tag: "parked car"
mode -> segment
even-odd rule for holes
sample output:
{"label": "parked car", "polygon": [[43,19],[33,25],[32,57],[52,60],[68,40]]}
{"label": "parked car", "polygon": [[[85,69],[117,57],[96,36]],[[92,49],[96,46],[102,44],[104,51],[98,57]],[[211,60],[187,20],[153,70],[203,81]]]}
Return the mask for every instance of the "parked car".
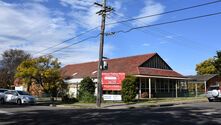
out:
{"label": "parked car", "polygon": [[36,101],[35,97],[32,96],[28,93],[24,91],[13,90],[9,90],[5,92],[4,91],[4,95],[2,99],[1,97],[1,102],[8,103],[16,103],[20,105],[23,104],[32,104],[36,103]]}
{"label": "parked car", "polygon": [[206,95],[208,99],[209,102],[215,101],[218,100],[216,101],[221,101],[221,87],[218,85],[213,85],[209,87]]}
{"label": "parked car", "polygon": [[3,95],[5,91],[9,90],[7,89],[0,88],[0,95]]}
{"label": "parked car", "polygon": [[5,103],[3,102],[5,101],[1,100],[1,98],[2,100],[4,96],[4,92],[8,90],[6,89],[0,88],[0,105],[1,104]]}

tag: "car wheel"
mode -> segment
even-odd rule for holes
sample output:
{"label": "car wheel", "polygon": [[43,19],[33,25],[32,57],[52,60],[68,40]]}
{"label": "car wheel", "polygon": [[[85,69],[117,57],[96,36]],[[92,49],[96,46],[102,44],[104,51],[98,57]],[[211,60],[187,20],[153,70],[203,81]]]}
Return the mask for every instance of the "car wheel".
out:
{"label": "car wheel", "polygon": [[18,99],[17,102],[18,105],[21,105],[22,103],[20,99]]}
{"label": "car wheel", "polygon": [[210,102],[213,102],[215,100],[211,99],[208,98],[209,103]]}
{"label": "car wheel", "polygon": [[4,104],[5,103],[3,98],[0,99],[0,104]]}

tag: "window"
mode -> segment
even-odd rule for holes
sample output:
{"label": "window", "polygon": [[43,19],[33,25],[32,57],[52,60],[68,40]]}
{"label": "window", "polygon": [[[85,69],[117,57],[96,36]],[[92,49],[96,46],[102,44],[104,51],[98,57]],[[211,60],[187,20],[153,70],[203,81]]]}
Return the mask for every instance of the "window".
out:
{"label": "window", "polygon": [[6,92],[4,93],[6,94],[12,94],[12,91],[8,91]]}
{"label": "window", "polygon": [[18,96],[17,92],[13,91],[12,92],[11,94],[15,96]]}
{"label": "window", "polygon": [[3,93],[8,90],[1,89],[0,92],[1,93]]}
{"label": "window", "polygon": [[29,93],[22,91],[16,91],[21,95],[29,95]]}
{"label": "window", "polygon": [[209,87],[208,90],[209,91],[215,90],[219,90],[219,87]]}

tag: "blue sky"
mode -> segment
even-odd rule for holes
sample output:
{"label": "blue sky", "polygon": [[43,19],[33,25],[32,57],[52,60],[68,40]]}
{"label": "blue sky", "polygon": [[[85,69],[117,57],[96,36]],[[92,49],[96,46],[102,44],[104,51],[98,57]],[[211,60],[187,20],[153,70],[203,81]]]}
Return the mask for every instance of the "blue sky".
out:
{"label": "blue sky", "polygon": [[[40,51],[52,46],[92,28],[99,26],[101,17],[95,14],[100,8],[92,4],[94,1],[101,2],[101,0],[0,0],[0,53],[8,49],[21,49],[30,53],[35,57],[50,53],[56,50],[91,36],[98,34],[100,29],[99,28],[85,35],[55,47],[39,53]],[[214,56],[217,50],[221,50],[220,38],[221,28],[221,15],[217,15],[215,16],[177,23],[146,28],[132,31],[133,32],[118,34],[106,37],[104,49],[106,57],[113,58],[129,56],[156,52],[175,70],[185,75],[190,75],[195,74],[195,65],[210,57]],[[107,15],[107,23],[115,22],[116,21],[159,13],[213,1],[211,0],[127,0],[107,0],[109,5],[115,8],[115,12]],[[106,28],[106,32],[110,32],[120,30],[125,30],[133,27],[158,23],[185,18],[201,15],[219,12],[221,11],[221,2],[215,4],[174,13],[157,16],[151,18],[147,18],[137,21],[129,22],[121,24],[111,25]],[[98,58],[99,38],[88,40],[80,44],[75,45],[53,54],[56,57],[61,61],[63,65],[97,60]]]}

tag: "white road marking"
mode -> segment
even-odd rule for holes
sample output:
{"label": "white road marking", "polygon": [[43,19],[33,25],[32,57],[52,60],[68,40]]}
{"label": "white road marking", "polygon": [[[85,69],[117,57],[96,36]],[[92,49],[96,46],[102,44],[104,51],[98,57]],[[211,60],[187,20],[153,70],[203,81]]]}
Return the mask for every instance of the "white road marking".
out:
{"label": "white road marking", "polygon": [[15,113],[12,113],[5,111],[0,110],[0,114],[13,115]]}
{"label": "white road marking", "polygon": [[218,112],[205,112],[207,113],[203,113],[201,114],[208,115],[221,114]]}

